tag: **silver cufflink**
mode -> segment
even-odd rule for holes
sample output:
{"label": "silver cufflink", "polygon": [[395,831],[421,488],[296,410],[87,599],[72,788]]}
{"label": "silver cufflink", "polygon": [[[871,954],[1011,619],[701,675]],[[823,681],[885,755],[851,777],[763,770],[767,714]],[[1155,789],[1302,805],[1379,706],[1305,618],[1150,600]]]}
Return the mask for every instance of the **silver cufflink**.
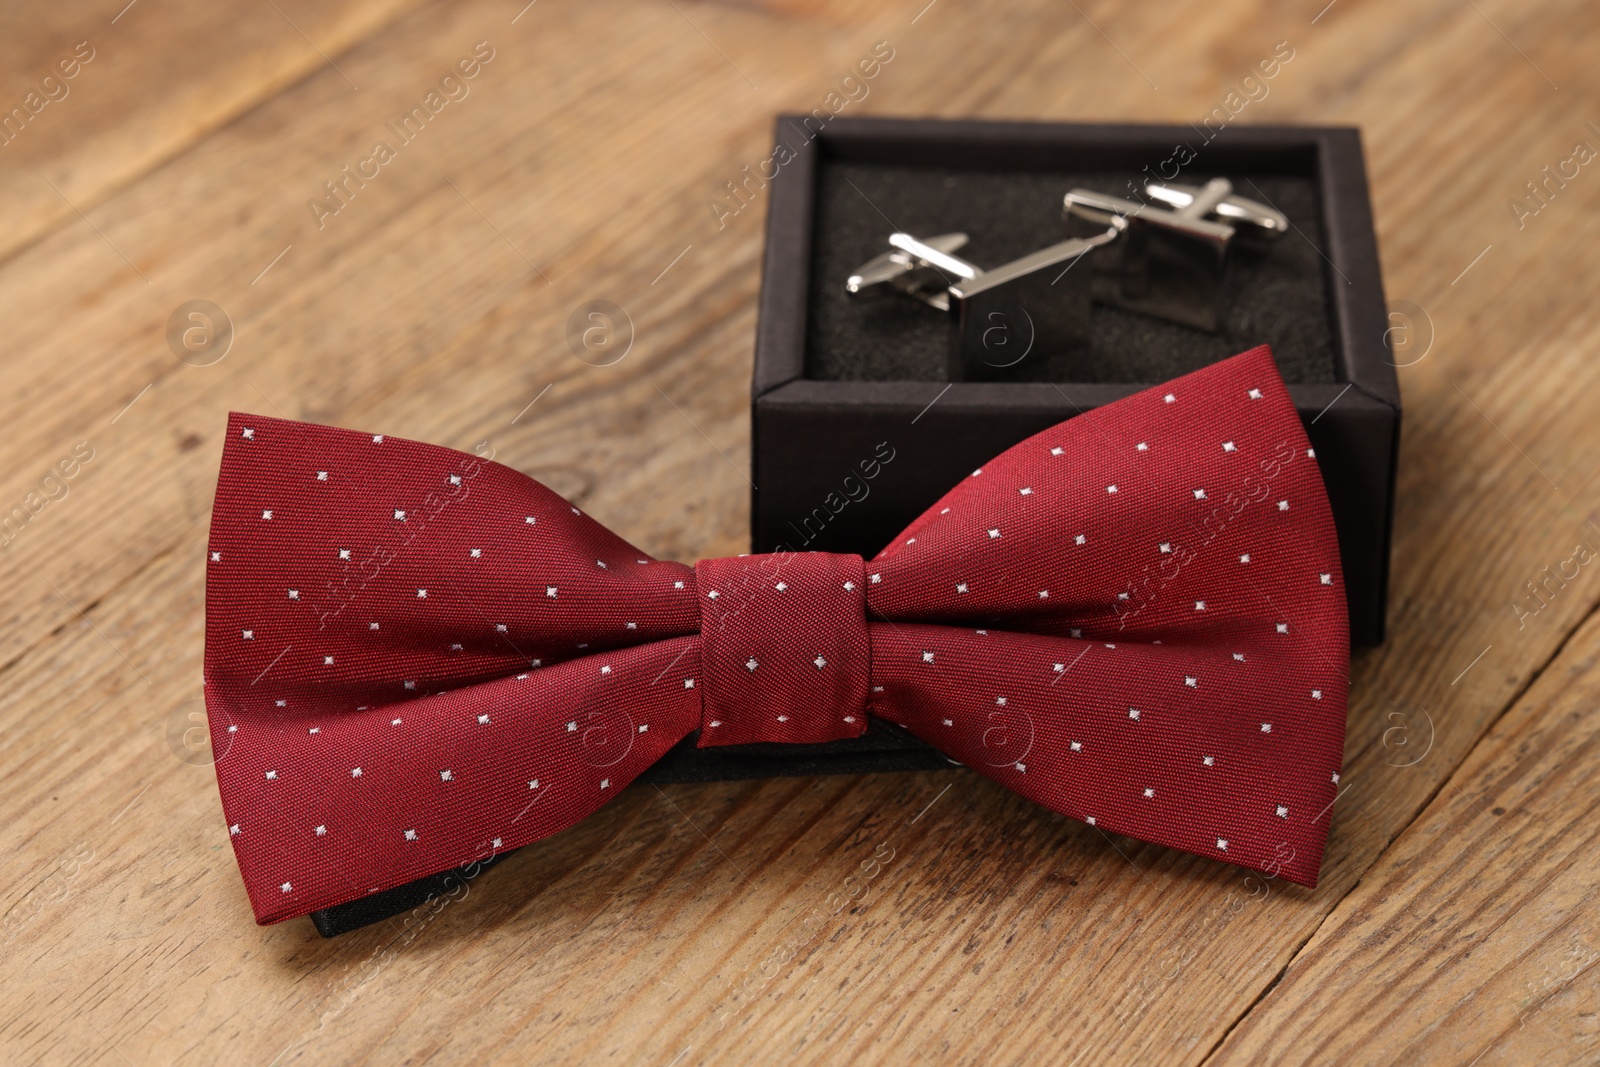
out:
{"label": "silver cufflink", "polygon": [[907,233],[894,233],[888,239],[891,249],[858,268],[847,280],[846,290],[858,299],[892,292],[911,297],[949,315],[952,327],[948,361],[949,380],[976,380],[998,377],[1035,350],[1045,353],[1065,350],[1087,341],[1092,282],[1089,271],[1073,269],[1083,255],[1115,239],[1127,224],[1119,217],[1110,218],[1100,233],[1065,240],[987,271],[954,254],[969,240],[965,233],[946,233],[923,240]]}
{"label": "silver cufflink", "polygon": [[890,292],[911,297],[950,315],[952,326],[948,363],[949,380],[978,380],[1001,377],[1031,352],[1049,355],[1080,346],[1088,340],[1091,299],[1209,331],[1219,330],[1225,318],[1225,271],[1230,250],[1241,231],[1276,238],[1289,228],[1281,211],[1234,194],[1230,182],[1218,177],[1201,186],[1148,182],[1145,189],[1149,204],[1082,189],[1073,189],[1064,197],[1064,212],[1071,238],[987,271],[954,254],[968,242],[966,233],[947,233],[924,239],[900,232],[889,236],[890,249],[862,266],[847,279],[847,292],[859,298]]}
{"label": "silver cufflink", "polygon": [[1093,297],[1099,301],[1208,331],[1220,330],[1226,316],[1225,275],[1230,251],[1241,232],[1276,239],[1290,227],[1287,218],[1274,208],[1234,194],[1230,181],[1217,177],[1200,186],[1147,182],[1144,193],[1155,203],[1143,203],[1082,189],[1073,189],[1064,197],[1064,212],[1070,226],[1091,232],[1118,218],[1127,223],[1124,238],[1093,261]]}

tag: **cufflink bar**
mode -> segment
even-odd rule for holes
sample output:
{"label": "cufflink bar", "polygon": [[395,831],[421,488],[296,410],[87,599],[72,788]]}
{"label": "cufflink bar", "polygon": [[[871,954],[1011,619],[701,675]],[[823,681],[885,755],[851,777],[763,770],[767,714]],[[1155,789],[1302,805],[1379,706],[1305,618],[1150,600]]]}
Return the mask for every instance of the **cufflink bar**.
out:
{"label": "cufflink bar", "polygon": [[872,298],[891,292],[912,297],[942,311],[949,311],[947,287],[954,279],[975,277],[979,268],[952,255],[967,244],[968,234],[954,232],[934,236],[920,241],[908,234],[896,233],[889,238],[891,249],[862,265],[847,280],[846,291],[856,298]]}
{"label": "cufflink bar", "polygon": [[[1286,216],[1276,208],[1230,193],[1216,201],[1211,211],[1218,221],[1233,224],[1246,234],[1253,233],[1275,239],[1286,233],[1290,225]],[[1186,184],[1150,182],[1145,187],[1146,195],[1180,210],[1189,209],[1197,194],[1204,188]]]}
{"label": "cufflink bar", "polygon": [[1105,227],[1113,218],[1126,221],[1126,238],[1094,262],[1093,295],[1096,300],[1211,332],[1221,329],[1226,317],[1226,264],[1235,238],[1246,232],[1276,238],[1288,229],[1288,219],[1275,209],[1234,194],[1229,180],[1217,177],[1200,186],[1148,182],[1144,190],[1152,202],[1139,202],[1083,189],[1070,190],[1063,200],[1069,229],[1088,230]]}

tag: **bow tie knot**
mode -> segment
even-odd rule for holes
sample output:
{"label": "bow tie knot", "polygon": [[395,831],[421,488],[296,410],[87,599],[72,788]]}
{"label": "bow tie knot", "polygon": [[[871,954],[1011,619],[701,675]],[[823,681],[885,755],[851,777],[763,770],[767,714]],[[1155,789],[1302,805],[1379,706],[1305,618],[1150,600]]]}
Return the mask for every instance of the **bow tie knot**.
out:
{"label": "bow tie knot", "polygon": [[855,737],[866,731],[871,652],[866,619],[866,576],[863,558],[853,554],[779,552],[701,561],[694,568],[701,613],[701,747],[767,742],[809,744]]}

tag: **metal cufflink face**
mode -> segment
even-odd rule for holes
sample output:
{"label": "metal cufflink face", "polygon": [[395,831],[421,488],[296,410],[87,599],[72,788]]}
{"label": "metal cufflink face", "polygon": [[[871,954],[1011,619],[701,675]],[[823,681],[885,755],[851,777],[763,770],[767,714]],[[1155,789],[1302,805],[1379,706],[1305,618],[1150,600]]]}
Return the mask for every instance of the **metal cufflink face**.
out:
{"label": "metal cufflink face", "polygon": [[949,381],[1001,378],[1031,353],[1052,354],[1083,344],[1087,340],[1092,283],[1089,270],[1073,269],[1084,254],[1113,240],[1126,227],[1122,219],[1114,216],[1105,223],[1100,233],[1068,239],[987,271],[953,254],[967,243],[966,233],[943,234],[923,240],[902,232],[890,235],[891,250],[862,265],[847,281],[847,292],[859,298],[894,290],[949,314],[952,326],[948,360]]}
{"label": "metal cufflink face", "polygon": [[1289,228],[1288,218],[1274,208],[1234,194],[1229,180],[1217,177],[1200,186],[1147,182],[1144,193],[1155,203],[1144,203],[1082,189],[1073,189],[1064,197],[1064,211],[1070,227],[1092,232],[1119,218],[1126,223],[1126,237],[1093,262],[1093,297],[1099,301],[1208,331],[1220,330],[1226,316],[1225,269],[1234,238],[1245,232],[1276,239]]}

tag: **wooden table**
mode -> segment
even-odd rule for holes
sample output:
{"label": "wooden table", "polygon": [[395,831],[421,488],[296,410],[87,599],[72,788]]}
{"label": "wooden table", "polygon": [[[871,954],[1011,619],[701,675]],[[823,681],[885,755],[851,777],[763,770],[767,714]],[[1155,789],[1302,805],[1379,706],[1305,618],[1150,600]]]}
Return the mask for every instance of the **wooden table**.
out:
{"label": "wooden table", "polygon": [[[0,149],[0,514],[30,509],[0,552],[0,802],[4,973],[0,1057],[5,1063],[766,1063],[1564,1063],[1600,1060],[1600,716],[1600,519],[1597,515],[1600,165],[1530,198],[1524,185],[1600,139],[1600,13],[1583,0],[1356,0],[1148,5],[950,0],[851,6],[838,0],[342,1],[107,0],[91,5],[11,4],[0,15],[0,110],[27,109]],[[457,903],[324,942],[304,920],[256,928],[230,852],[210,767],[180,759],[172,738],[199,708],[204,544],[226,410],[237,408],[497,451],[656,555],[687,560],[746,548],[748,383],[762,212],[709,210],[722,183],[765,157],[775,111],[814,108],[880,39],[895,55],[850,114],[1194,121],[1222,102],[1281,40],[1294,57],[1236,122],[1359,123],[1365,135],[1389,296],[1433,333],[1410,341],[1388,645],[1356,655],[1345,773],[1320,887],[1267,886],[1238,869],[1102,834],[1033,806],[966,771],[633,788],[580,827],[517,853]],[[425,130],[339,203],[326,192],[480,40],[493,56]],[[605,369],[574,360],[562,340],[569,311],[595,297],[625,306],[637,331],[630,357]],[[225,308],[236,335],[220,363],[190,366],[168,349],[167,318],[192,298]],[[817,926],[796,923],[877,855],[864,896]]]}

